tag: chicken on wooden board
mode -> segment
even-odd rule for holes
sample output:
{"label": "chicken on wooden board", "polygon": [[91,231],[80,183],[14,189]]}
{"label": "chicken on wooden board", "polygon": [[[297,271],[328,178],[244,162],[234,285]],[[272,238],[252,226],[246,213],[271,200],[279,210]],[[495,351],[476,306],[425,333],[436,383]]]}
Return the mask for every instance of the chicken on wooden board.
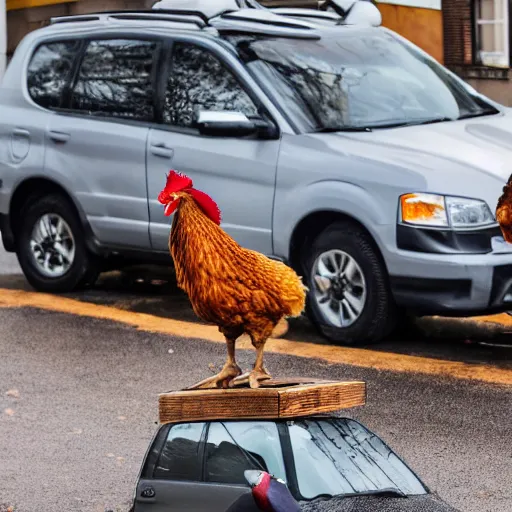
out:
{"label": "chicken on wooden board", "polygon": [[500,225],[504,237],[507,242],[512,243],[512,175],[511,175],[507,184],[503,189],[503,193],[498,202],[496,213],[496,218]]}
{"label": "chicken on wooden board", "polygon": [[[260,387],[258,382],[272,378],[263,365],[263,353],[265,344],[276,326],[283,318],[300,316],[304,308],[307,289],[295,271],[283,263],[272,260],[257,252],[243,248],[221,228],[221,214],[217,205],[207,194],[194,188],[191,178],[171,170],[165,187],[157,199],[165,206],[165,215],[174,214],[169,241],[169,249],[174,262],[178,286],[187,293],[195,313],[206,322],[215,324],[226,338],[228,357],[220,373],[195,385],[192,389],[232,386],[249,382],[252,388]],[[235,360],[235,342],[244,333],[250,337],[257,354],[253,370],[243,375]]]}

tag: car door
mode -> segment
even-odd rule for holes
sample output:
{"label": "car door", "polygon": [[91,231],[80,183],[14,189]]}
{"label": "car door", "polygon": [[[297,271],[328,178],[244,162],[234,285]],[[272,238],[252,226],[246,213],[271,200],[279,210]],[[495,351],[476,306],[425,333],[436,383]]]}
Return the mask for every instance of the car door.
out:
{"label": "car door", "polygon": [[150,249],[146,180],[146,148],[149,126],[154,117],[153,93],[156,57],[160,46],[158,40],[125,36],[96,38],[84,41],[83,56],[70,88],[64,109],[51,115],[47,128],[46,173],[67,186],[78,200],[87,217],[93,232],[99,242],[106,245]]}
{"label": "car door", "polygon": [[[242,474],[247,469],[266,469],[276,476],[285,479],[285,470],[277,425],[270,421],[248,421],[242,422],[189,423],[173,425],[161,440],[157,435],[153,446],[149,451],[136,490],[133,512],[176,512],[180,511],[201,512],[225,512],[240,496],[251,491]],[[258,512],[257,506],[245,512]]]}
{"label": "car door", "polygon": [[277,162],[280,140],[262,140],[255,137],[229,137],[201,136],[195,126],[195,117],[200,110],[215,111],[238,111],[250,116],[257,116],[261,110],[257,100],[225,57],[212,47],[208,47],[203,43],[181,40],[175,42],[167,60],[168,73],[164,76],[162,126],[151,129],[148,140],[148,186],[151,242],[154,250],[167,251],[170,219],[164,216],[164,210],[157,200],[158,195],[165,185],[166,175],[172,168],[193,178],[195,188],[204,191],[216,201],[222,213],[222,227],[242,246],[270,255],[273,251],[272,242],[272,216]]}
{"label": "car door", "polygon": [[[175,512],[188,510],[200,512],[206,510],[203,496],[197,489],[201,486],[202,474],[202,460],[204,447],[205,423],[185,423],[172,426],[161,446],[157,446],[158,453],[154,456],[156,461],[144,468],[142,476],[138,482],[134,505],[134,512]],[[155,445],[159,444],[158,435],[155,441]],[[151,456],[151,451],[148,455],[148,461]]]}

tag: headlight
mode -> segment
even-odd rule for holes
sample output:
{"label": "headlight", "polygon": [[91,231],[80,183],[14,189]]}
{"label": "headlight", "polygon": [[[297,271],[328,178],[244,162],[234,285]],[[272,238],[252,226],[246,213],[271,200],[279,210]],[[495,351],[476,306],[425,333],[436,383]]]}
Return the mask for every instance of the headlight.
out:
{"label": "headlight", "polygon": [[486,203],[480,200],[423,193],[411,193],[401,196],[400,201],[402,222],[410,224],[438,227],[448,227],[461,228],[476,227],[495,223],[494,216]]}

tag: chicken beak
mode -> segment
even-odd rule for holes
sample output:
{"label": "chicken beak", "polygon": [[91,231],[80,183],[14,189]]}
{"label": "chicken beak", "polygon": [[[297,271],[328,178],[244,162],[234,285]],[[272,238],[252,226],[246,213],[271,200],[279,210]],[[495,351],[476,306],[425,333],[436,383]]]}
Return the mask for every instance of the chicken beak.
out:
{"label": "chicken beak", "polygon": [[257,486],[260,482],[263,476],[263,472],[259,470],[247,470],[243,472],[246,480],[251,487],[252,488]]}

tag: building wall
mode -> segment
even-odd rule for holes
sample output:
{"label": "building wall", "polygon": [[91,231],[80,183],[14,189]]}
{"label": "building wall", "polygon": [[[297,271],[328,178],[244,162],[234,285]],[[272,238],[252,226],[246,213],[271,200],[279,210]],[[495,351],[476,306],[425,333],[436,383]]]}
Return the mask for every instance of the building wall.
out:
{"label": "building wall", "polygon": [[473,4],[472,0],[443,0],[443,11],[444,61],[446,65],[478,91],[494,100],[507,106],[512,106],[512,74],[510,68],[503,68],[484,66],[475,63],[473,37],[474,37],[472,12]]}
{"label": "building wall", "polygon": [[[45,25],[51,17],[105,10],[148,8],[153,4],[155,0],[7,0],[8,48],[8,54],[12,54],[19,41],[29,32]],[[436,6],[441,0],[377,0],[383,19],[383,25],[399,33],[412,41],[437,59],[442,62],[443,56],[442,23],[440,9],[424,8],[424,6]],[[318,0],[261,0],[265,4],[271,6],[280,5],[286,5],[298,7],[318,7]],[[50,1],[52,5],[43,5]]]}
{"label": "building wall", "polygon": [[[383,20],[382,25],[398,33],[420,47],[440,62],[443,63],[444,59],[443,34],[442,14],[440,9],[436,9],[379,2],[378,4]],[[423,2],[416,2],[420,4]]]}

